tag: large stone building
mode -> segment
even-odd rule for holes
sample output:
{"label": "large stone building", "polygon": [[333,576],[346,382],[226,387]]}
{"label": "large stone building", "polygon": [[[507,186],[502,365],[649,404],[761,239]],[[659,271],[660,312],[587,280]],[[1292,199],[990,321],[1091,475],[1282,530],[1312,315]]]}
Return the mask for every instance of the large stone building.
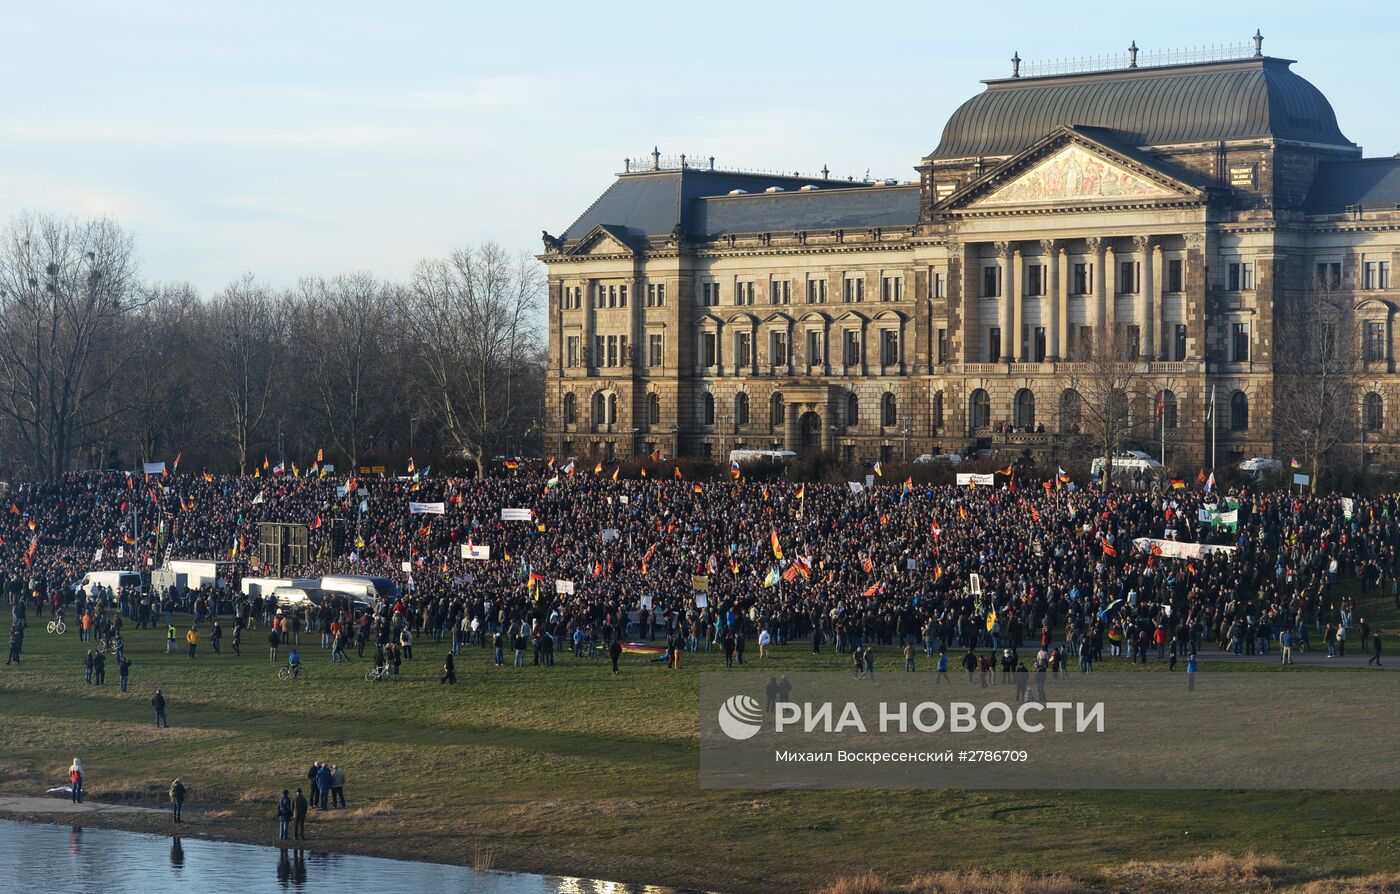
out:
{"label": "large stone building", "polygon": [[[721,171],[709,160],[636,159],[560,237],[544,236],[550,286],[546,449],[555,454],[618,457],[648,453],[721,457],[736,447],[828,450],[855,461],[984,449],[1058,451],[1075,419],[1067,388],[1078,352],[1100,333],[1113,333],[1161,398],[1169,465],[1189,469],[1209,459],[1213,429],[1220,464],[1241,456],[1275,456],[1272,410],[1276,305],[1323,278],[1351,298],[1366,352],[1353,446],[1378,462],[1396,439],[1392,265],[1400,259],[1400,158],[1367,159],[1340,129],[1328,100],[1283,59],[1264,56],[1256,44],[1230,59],[1139,66],[1136,48],[1117,68],[1036,76],[1014,70],[959,107],[909,185]],[[1155,446],[1161,434],[1155,421],[1138,434]],[[1215,419],[1206,418],[1211,391],[1218,395]]]}

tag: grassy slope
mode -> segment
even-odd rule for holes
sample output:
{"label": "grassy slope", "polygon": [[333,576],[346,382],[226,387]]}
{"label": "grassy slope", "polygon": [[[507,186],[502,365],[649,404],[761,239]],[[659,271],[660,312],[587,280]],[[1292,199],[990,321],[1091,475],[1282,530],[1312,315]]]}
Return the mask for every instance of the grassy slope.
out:
{"label": "grassy slope", "polygon": [[[118,695],[114,668],[102,689],[82,683],[81,646],[72,631],[60,639],[31,627],[23,666],[0,671],[0,792],[29,795],[58,783],[73,754],[83,756],[94,797],[158,803],[175,774],[193,788],[194,831],[263,842],[271,838],[271,799],[282,787],[298,785],[310,760],[327,759],[348,768],[351,811],[311,822],[317,846],[470,864],[481,847],[494,849],[495,866],[738,891],[808,888],[829,875],[869,866],[896,880],[935,867],[970,865],[1113,876],[1113,867],[1127,860],[1158,860],[1254,849],[1287,855],[1292,863],[1345,872],[1400,869],[1400,793],[1134,792],[714,792],[697,788],[697,673],[723,667],[719,655],[690,657],[679,673],[627,655],[624,675],[613,679],[604,660],[561,659],[556,668],[492,669],[488,650],[465,649],[456,689],[437,684],[444,647],[420,642],[400,684],[363,681],[364,661],[335,666],[310,640],[304,650],[312,680],[305,684],[279,683],[263,648],[245,648],[243,659],[203,651],[196,660],[162,654],[163,643],[153,631],[131,631],[132,693]],[[797,644],[764,663],[763,672],[845,669],[845,658]],[[170,699],[173,730],[154,730],[147,701],[158,684]],[[164,828],[151,819],[110,817],[96,821]],[[880,667],[899,666],[891,650]]]}

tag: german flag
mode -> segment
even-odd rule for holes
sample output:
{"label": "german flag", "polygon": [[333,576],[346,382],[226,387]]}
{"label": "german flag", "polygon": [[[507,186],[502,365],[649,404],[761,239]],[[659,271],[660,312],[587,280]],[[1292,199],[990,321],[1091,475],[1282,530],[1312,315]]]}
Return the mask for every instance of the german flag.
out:
{"label": "german flag", "polygon": [[1117,557],[1118,554],[1116,548],[1105,538],[1101,538],[1101,545],[1104,556]]}
{"label": "german flag", "polygon": [[619,480],[620,470],[620,466],[615,468],[615,469],[611,477],[614,482],[616,482]]}
{"label": "german flag", "polygon": [[603,470],[603,463],[599,462],[595,464],[594,474],[601,474]]}
{"label": "german flag", "polygon": [[1174,490],[1182,490],[1186,488],[1186,484],[1183,479],[1175,478],[1170,480],[1170,487]]}
{"label": "german flag", "polygon": [[805,482],[798,487],[795,495],[798,500],[805,500]]}
{"label": "german flag", "polygon": [[511,459],[506,459],[503,464],[506,469],[511,470],[517,470],[520,464],[517,460]]}
{"label": "german flag", "polygon": [[863,570],[868,574],[872,572],[874,567],[873,562],[870,557],[867,556],[863,558],[862,563]]}
{"label": "german flag", "polygon": [[692,487],[693,493],[698,495],[704,493],[702,488],[701,483],[695,482]]}
{"label": "german flag", "polygon": [[774,558],[779,560],[783,560],[783,552],[775,529],[772,529],[770,538],[771,544],[771,548]]}
{"label": "german flag", "polygon": [[1014,473],[1014,466],[1009,464],[1006,468],[1002,470],[998,470],[998,474],[1006,476],[1012,476]]}
{"label": "german flag", "polygon": [[593,569],[593,577],[596,578],[602,576],[604,568],[601,562],[595,561]]}
{"label": "german flag", "polygon": [[877,581],[863,591],[862,595],[868,598],[876,596],[881,590],[882,586],[881,582]]}
{"label": "german flag", "polygon": [[683,474],[679,467],[675,465],[673,473],[675,479],[679,480],[683,479]]}

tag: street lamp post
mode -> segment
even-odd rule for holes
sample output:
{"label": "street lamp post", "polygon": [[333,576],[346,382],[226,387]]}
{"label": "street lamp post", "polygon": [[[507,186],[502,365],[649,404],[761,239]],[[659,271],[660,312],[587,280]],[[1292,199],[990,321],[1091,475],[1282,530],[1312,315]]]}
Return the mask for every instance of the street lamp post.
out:
{"label": "street lamp post", "polygon": [[912,415],[906,414],[901,417],[903,425],[902,435],[903,437],[903,460],[908,463],[909,455],[909,448],[912,423]]}

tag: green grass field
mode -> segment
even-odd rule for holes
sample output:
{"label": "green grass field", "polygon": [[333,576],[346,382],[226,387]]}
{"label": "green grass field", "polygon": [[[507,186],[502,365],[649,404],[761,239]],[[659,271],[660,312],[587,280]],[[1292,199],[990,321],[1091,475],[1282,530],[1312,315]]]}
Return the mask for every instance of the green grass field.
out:
{"label": "green grass field", "polygon": [[[312,817],[309,834],[317,848],[469,864],[489,858],[496,867],[736,892],[812,889],[836,875],[872,867],[890,881],[949,866],[1059,871],[1109,887],[1126,861],[1174,861],[1219,852],[1281,853],[1293,864],[1339,873],[1400,871],[1400,792],[736,792],[700,790],[698,783],[698,673],[723,667],[720,654],[691,656],[674,673],[642,657],[624,656],[624,674],[614,679],[605,660],[561,657],[556,667],[492,668],[489,650],[464,649],[456,687],[438,685],[445,646],[420,640],[398,683],[366,683],[366,660],[340,665],[305,637],[306,683],[279,682],[259,630],[248,634],[243,658],[209,652],[206,641],[195,660],[163,654],[164,642],[155,631],[128,631],[132,692],[119,695],[113,661],[104,687],[85,685],[77,635],[50,636],[31,624],[22,666],[0,668],[0,793],[31,796],[60,783],[73,755],[84,758],[92,798],[158,805],[176,774],[191,787],[188,833],[271,843],[273,799],[284,787],[302,785],[307,764],[321,758],[347,768],[350,810]],[[846,669],[846,657],[796,644],[751,667],[764,673]],[[155,730],[148,701],[156,685],[168,695],[171,730]],[[90,821],[139,829],[168,829],[163,817],[107,816]],[[887,672],[900,666],[892,649],[879,665]],[[1390,627],[1391,613],[1374,616]]]}

